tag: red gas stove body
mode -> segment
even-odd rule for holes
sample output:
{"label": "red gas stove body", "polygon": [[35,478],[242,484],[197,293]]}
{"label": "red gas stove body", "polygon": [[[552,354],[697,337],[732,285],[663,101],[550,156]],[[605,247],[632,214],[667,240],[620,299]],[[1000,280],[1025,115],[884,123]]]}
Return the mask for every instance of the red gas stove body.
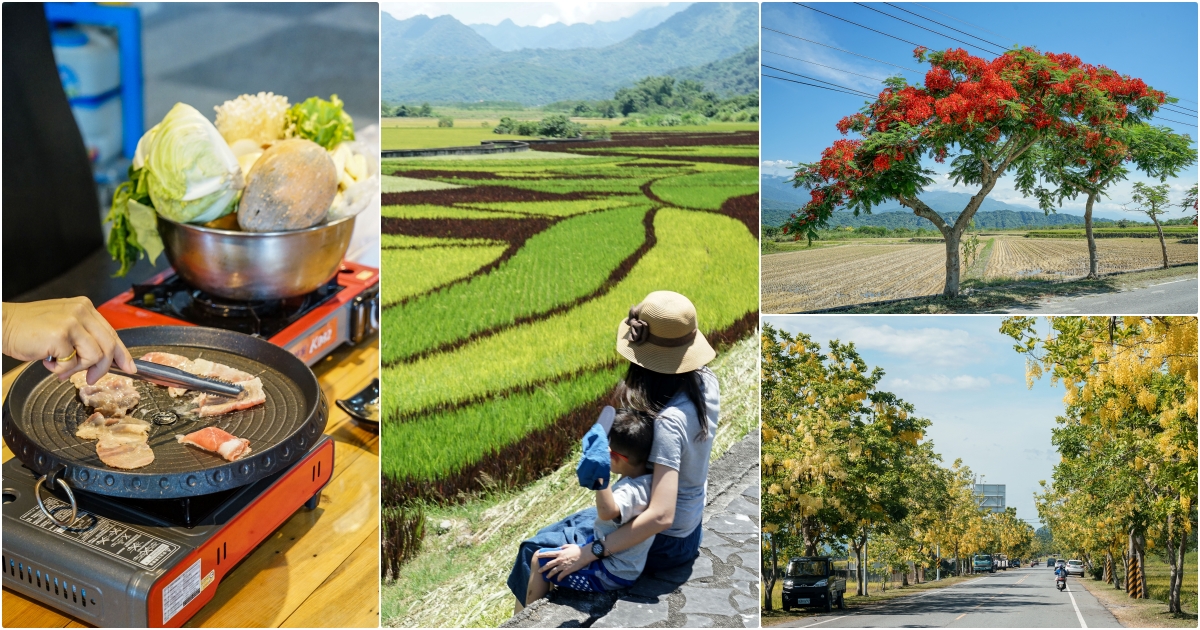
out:
{"label": "red gas stove body", "polygon": [[[286,349],[310,366],[344,343],[356,344],[379,329],[379,270],[344,260],[336,276],[325,286],[308,296],[274,303],[252,303],[217,300],[187,286],[169,268],[143,284],[137,285],[100,306],[97,310],[117,329],[145,326],[170,325],[203,325],[254,334]],[[284,310],[284,316],[275,316],[271,325],[265,324],[260,327],[259,315],[264,309],[276,313]],[[263,321],[272,319],[264,314]]]}

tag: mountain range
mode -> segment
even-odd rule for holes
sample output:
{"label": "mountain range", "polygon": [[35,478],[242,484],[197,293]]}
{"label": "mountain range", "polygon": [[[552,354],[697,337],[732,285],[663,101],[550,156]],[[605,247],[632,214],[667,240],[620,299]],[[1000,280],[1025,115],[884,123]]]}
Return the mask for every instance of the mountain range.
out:
{"label": "mountain range", "polygon": [[542,27],[532,26],[518,26],[509,18],[496,25],[484,24],[469,24],[468,26],[500,51],[543,48],[564,49],[602,47],[622,41],[636,32],[656,26],[671,16],[687,8],[688,3],[672,3],[665,6],[649,7],[627,17],[611,21],[572,24],[554,23]]}
{"label": "mountain range", "polygon": [[[1083,224],[1083,216],[1066,213],[1046,213],[1035,207],[1009,203],[993,199],[985,199],[974,218],[979,229],[998,229],[1031,228]],[[809,201],[809,194],[802,189],[795,188],[782,176],[763,174],[761,178],[761,221],[764,226],[779,226],[794,212]],[[849,227],[870,226],[915,229],[921,228],[936,229],[930,221],[917,216],[896,201],[872,208],[872,213],[854,216],[852,212],[835,212],[828,223],[830,227]],[[945,191],[926,191],[919,198],[949,222],[957,218],[970,199],[970,194]]]}
{"label": "mountain range", "polygon": [[501,50],[477,32],[450,16],[429,17],[420,15],[398,21],[385,12],[381,14],[381,80],[383,100],[396,103],[444,103],[490,101],[513,101],[528,105],[539,105],[561,100],[597,100],[611,98],[615,91],[647,76],[683,72],[735,56],[758,43],[758,9],[755,3],[721,3],[696,2],[651,28],[639,30],[618,43],[593,48]]}

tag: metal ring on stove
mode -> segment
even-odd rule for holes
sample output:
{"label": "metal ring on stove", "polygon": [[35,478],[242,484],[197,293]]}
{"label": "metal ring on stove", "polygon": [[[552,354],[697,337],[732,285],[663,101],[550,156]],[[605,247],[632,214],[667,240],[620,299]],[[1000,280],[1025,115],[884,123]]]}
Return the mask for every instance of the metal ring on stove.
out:
{"label": "metal ring on stove", "polygon": [[50,510],[48,510],[42,500],[40,492],[43,484],[49,476],[49,473],[39,478],[34,487],[34,493],[37,504],[43,513],[53,522],[57,525],[64,528],[69,528],[73,526],[77,519],[77,503],[72,491],[67,483],[60,477],[55,477],[55,481],[65,490],[70,500],[71,514],[71,519],[65,523],[56,518]]}

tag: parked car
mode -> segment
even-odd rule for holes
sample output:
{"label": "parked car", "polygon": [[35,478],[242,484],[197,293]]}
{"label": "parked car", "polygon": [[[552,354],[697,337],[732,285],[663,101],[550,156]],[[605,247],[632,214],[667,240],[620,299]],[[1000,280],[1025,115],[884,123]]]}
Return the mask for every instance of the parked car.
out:
{"label": "parked car", "polygon": [[993,561],[993,557],[989,554],[980,554],[973,556],[972,561],[973,570],[977,573],[980,572],[984,572],[995,573],[995,565]]}
{"label": "parked car", "polygon": [[1080,578],[1084,576],[1085,569],[1082,561],[1075,559],[1070,559],[1065,564],[1066,570],[1068,575],[1073,575],[1077,574]]}
{"label": "parked car", "polygon": [[840,609],[845,609],[844,594],[846,590],[846,579],[834,575],[831,557],[794,557],[789,561],[785,571],[782,590],[782,608],[785,612],[794,607],[820,607],[828,613],[835,605]]}
{"label": "parked car", "polygon": [[1019,559],[1014,559],[1010,561],[1010,566],[1013,568],[1019,568],[1021,563]]}

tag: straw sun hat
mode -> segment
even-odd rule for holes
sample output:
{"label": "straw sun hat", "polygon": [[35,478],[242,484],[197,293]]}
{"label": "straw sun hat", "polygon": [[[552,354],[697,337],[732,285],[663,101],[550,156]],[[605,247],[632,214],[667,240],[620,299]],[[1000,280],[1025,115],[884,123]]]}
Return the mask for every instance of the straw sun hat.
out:
{"label": "straw sun hat", "polygon": [[677,374],[695,370],[709,363],[715,356],[715,352],[698,329],[696,309],[687,297],[671,291],[657,291],[651,293],[639,304],[631,307],[628,317],[619,324],[617,335],[617,351],[628,360],[655,372],[667,374]]}

